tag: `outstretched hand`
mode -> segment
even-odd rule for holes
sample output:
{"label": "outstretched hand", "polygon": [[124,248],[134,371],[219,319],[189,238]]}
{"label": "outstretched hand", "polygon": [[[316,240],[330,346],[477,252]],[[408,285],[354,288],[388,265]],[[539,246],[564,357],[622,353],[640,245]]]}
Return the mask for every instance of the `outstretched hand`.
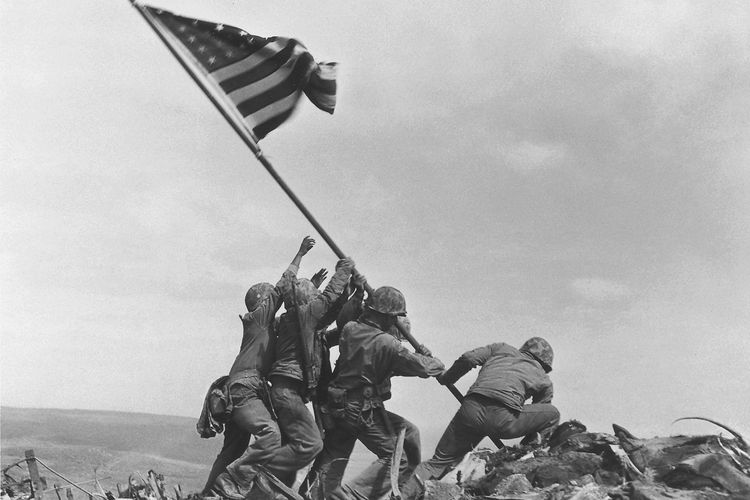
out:
{"label": "outstretched hand", "polygon": [[328,272],[326,268],[322,268],[312,276],[310,280],[316,288],[319,288],[320,286],[325,280],[327,278]]}
{"label": "outstretched hand", "polygon": [[310,249],[314,246],[316,242],[315,239],[309,236],[303,237],[303,239],[298,252],[298,255],[306,255]]}

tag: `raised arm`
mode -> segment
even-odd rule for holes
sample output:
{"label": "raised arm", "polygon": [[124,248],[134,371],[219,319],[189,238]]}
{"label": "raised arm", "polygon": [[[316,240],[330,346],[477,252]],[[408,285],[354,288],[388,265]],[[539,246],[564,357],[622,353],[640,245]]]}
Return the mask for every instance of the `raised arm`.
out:
{"label": "raised arm", "polygon": [[[336,265],[336,271],[321,294],[316,297],[310,304],[312,316],[319,322],[323,318],[335,302],[343,293],[348,283],[355,265],[354,261],[350,258],[346,258],[338,261]],[[322,328],[337,318],[335,316],[327,318],[328,323],[322,324],[318,324],[317,328]]]}
{"label": "raised arm", "polygon": [[301,263],[302,257],[308,253],[311,248],[315,245],[316,241],[310,236],[303,237],[303,239],[299,249],[297,253],[291,262],[290,267],[293,266],[298,270]]}
{"label": "raised arm", "polygon": [[303,238],[298,251],[295,255],[288,267],[284,272],[276,287],[279,297],[282,297],[291,290],[293,284],[297,278],[297,274],[303,256],[307,254],[311,248],[316,244],[315,240],[309,236]]}

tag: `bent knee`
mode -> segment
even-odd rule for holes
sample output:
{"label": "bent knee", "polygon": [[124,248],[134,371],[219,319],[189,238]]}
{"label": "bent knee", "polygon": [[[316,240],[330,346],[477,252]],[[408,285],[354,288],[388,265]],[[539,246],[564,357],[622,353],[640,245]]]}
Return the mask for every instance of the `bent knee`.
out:
{"label": "bent knee", "polygon": [[303,466],[314,460],[319,455],[323,449],[323,443],[322,439],[318,438],[305,443],[301,443],[294,447],[296,456],[298,460]]}
{"label": "bent knee", "polygon": [[549,404],[550,408],[549,409],[550,421],[554,423],[555,425],[559,423],[560,419],[560,413],[558,409],[554,406]]}
{"label": "bent knee", "polygon": [[318,439],[313,442],[309,452],[311,456],[311,460],[313,459],[322,452],[324,445],[322,439]]}

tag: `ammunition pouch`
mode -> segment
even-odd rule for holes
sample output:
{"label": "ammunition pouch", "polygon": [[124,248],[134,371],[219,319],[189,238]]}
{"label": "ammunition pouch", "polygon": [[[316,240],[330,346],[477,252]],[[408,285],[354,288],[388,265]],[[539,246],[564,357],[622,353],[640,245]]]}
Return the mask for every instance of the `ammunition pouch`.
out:
{"label": "ammunition pouch", "polygon": [[348,400],[347,395],[347,390],[345,389],[329,386],[327,390],[327,404],[320,409],[324,417],[324,423],[328,429],[334,425],[329,426],[327,420],[332,423],[332,419],[342,419],[345,415],[346,405]]}
{"label": "ammunition pouch", "polygon": [[347,401],[347,390],[345,389],[334,387],[328,387],[327,392],[328,399],[327,400],[329,404],[334,407],[339,407],[343,408]]}

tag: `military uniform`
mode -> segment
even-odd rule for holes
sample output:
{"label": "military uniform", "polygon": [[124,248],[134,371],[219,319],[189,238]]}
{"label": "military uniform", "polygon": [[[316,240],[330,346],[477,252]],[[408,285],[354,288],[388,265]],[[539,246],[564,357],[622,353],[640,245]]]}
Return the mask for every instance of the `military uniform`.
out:
{"label": "military uniform", "polygon": [[[438,380],[443,384],[452,384],[471,369],[477,366],[482,366],[475,383],[471,386],[460,408],[444,432],[431,459],[419,465],[415,474],[421,479],[439,479],[460,462],[464,455],[472,449],[486,436],[501,439],[511,439],[539,432],[544,436],[550,433],[559,422],[559,412],[551,403],[553,395],[553,385],[546,371],[551,370],[531,354],[504,343],[496,343],[465,352]],[[413,479],[404,491],[406,499],[416,486]],[[525,401],[531,397],[532,404],[524,405]]]}
{"label": "military uniform", "polygon": [[[278,417],[278,423],[282,434],[283,444],[265,466],[289,487],[294,483],[297,471],[310,463],[323,447],[322,439],[314,418],[305,405],[316,387],[320,376],[321,362],[317,331],[324,328],[335,319],[332,308],[346,287],[352,271],[351,265],[341,265],[330,280],[326,288],[305,304],[287,303],[287,311],[280,318],[275,352],[276,356],[269,377],[272,385],[271,398]],[[285,290],[285,297],[294,297],[294,290]]]}
{"label": "military uniform", "polygon": [[379,458],[344,488],[365,498],[378,498],[387,492],[390,487],[389,465],[395,446],[395,432],[405,428],[404,456],[400,465],[400,480],[406,480],[421,459],[418,428],[398,415],[384,410],[383,401],[390,399],[390,376],[418,376],[424,378],[439,375],[444,367],[440,360],[410,352],[396,339],[365,319],[361,318],[346,324],[342,331],[339,343],[340,354],[330,387],[328,400],[323,409],[328,421],[323,450],[314,463],[311,474],[319,473],[322,492],[326,497],[339,486],[349,457],[358,439]]}
{"label": "military uniform", "polygon": [[[234,492],[241,496],[237,486],[249,488],[255,473],[252,465],[266,463],[281,444],[281,434],[264,400],[267,389],[265,380],[274,358],[274,338],[273,327],[274,317],[282,303],[282,292],[296,276],[297,265],[290,265],[277,284],[260,304],[242,317],[243,333],[240,350],[230,370],[227,385],[232,409],[231,416],[224,429],[224,444],[213,465],[204,489],[204,494],[210,494],[212,487],[218,486],[220,492],[230,495]],[[255,440],[250,445],[250,436],[255,435]]]}

